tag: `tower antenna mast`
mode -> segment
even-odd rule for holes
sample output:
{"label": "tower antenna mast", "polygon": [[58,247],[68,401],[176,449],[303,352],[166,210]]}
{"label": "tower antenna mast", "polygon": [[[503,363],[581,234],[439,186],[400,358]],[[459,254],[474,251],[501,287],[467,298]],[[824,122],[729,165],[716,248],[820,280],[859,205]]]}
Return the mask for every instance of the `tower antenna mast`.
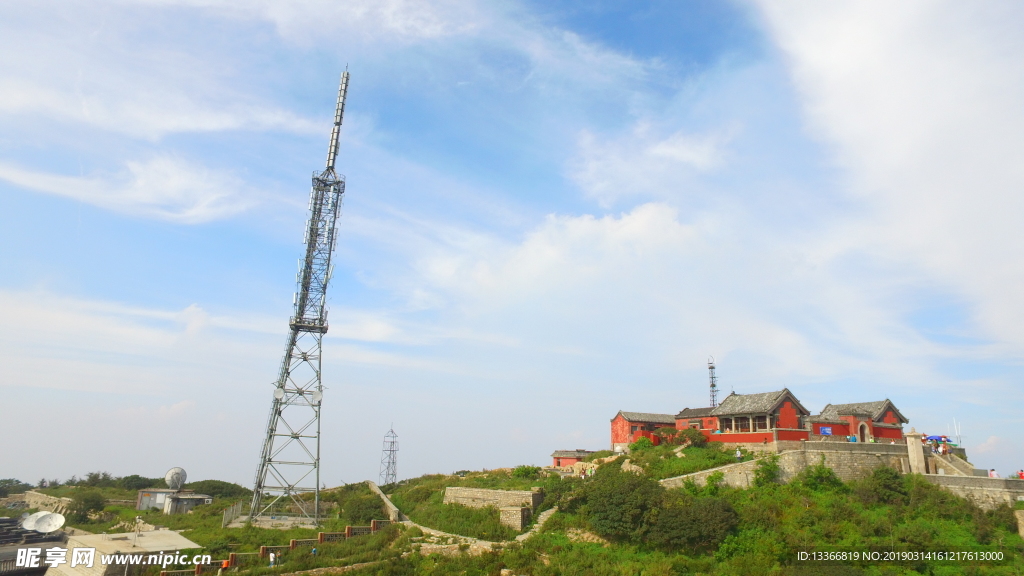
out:
{"label": "tower antenna mast", "polygon": [[710,407],[718,407],[717,396],[718,392],[716,370],[715,361],[713,356],[709,356],[708,364],[710,387]]}
{"label": "tower antenna mast", "polygon": [[383,444],[381,465],[379,479],[381,486],[387,486],[393,484],[397,481],[397,453],[399,448],[397,434],[394,432],[393,427],[386,433]]}
{"label": "tower antenna mast", "polygon": [[[290,330],[280,371],[275,387],[251,503],[250,521],[269,515],[294,515],[317,524],[320,518],[320,411],[323,392],[321,373],[322,337],[328,331],[326,292],[333,270],[331,258],[336,242],[336,226],[346,181],[334,171],[349,79],[347,69],[341,76],[333,128],[324,171],[313,173],[309,205],[309,216],[305,230],[305,257],[299,261],[293,315],[288,322]],[[313,493],[312,502],[305,495]]]}

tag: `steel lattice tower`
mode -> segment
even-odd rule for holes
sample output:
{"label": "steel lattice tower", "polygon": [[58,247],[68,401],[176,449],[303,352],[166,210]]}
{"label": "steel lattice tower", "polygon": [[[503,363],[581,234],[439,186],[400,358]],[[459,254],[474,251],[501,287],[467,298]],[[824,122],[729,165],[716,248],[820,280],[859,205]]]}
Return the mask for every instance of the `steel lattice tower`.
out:
{"label": "steel lattice tower", "polygon": [[708,365],[710,385],[710,407],[718,407],[717,396],[718,391],[715,361],[713,357],[709,357]]}
{"label": "steel lattice tower", "polygon": [[392,427],[386,434],[384,438],[381,465],[379,479],[381,487],[393,484],[397,481],[397,454],[399,447],[397,436]]}
{"label": "steel lattice tower", "polygon": [[[350,73],[346,70],[341,78],[333,127],[325,170],[313,175],[309,206],[310,213],[305,230],[305,257],[299,261],[293,316],[289,320],[290,331],[279,376],[276,383],[250,509],[250,520],[272,513],[281,514],[282,510],[274,510],[275,505],[282,501],[300,516],[318,523],[320,514],[320,412],[323,388],[321,374],[322,337],[328,330],[326,292],[333,270],[331,259],[336,241],[335,231],[345,187],[344,177],[334,171]],[[303,494],[314,494],[312,502]]]}

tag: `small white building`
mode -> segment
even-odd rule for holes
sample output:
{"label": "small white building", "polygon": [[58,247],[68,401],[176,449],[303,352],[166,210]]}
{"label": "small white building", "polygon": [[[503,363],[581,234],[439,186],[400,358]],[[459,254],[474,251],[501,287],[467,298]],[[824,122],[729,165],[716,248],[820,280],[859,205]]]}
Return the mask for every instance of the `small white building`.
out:
{"label": "small white building", "polygon": [[161,510],[166,514],[183,514],[188,512],[198,505],[213,503],[212,495],[197,494],[189,490],[155,489],[142,489],[138,493],[136,510],[147,510],[156,509]]}

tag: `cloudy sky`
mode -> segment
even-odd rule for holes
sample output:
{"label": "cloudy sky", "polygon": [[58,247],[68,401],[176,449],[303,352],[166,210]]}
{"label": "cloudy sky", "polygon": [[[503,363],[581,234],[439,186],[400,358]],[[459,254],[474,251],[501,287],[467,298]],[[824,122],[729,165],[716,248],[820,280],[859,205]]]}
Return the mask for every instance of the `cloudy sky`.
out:
{"label": "cloudy sky", "polygon": [[972,463],[1006,472],[1024,467],[1024,367],[1024,161],[1024,6],[1007,2],[709,2],[401,0],[111,0],[0,4],[0,363],[0,477],[62,479],[94,470],[155,476],[182,465],[193,479],[216,478],[251,485],[285,338],[311,174],[323,167],[339,74],[348,65],[351,83],[338,167],[348,178],[326,344],[322,475],[326,485],[377,478],[383,434],[393,425],[400,438],[399,476],[547,462],[553,449],[608,447],[610,418],[620,409],[666,413],[707,404],[707,357],[715,356],[723,392],[752,393],[788,387],[815,413],[826,404],[891,398],[919,431],[944,434],[959,420]]}

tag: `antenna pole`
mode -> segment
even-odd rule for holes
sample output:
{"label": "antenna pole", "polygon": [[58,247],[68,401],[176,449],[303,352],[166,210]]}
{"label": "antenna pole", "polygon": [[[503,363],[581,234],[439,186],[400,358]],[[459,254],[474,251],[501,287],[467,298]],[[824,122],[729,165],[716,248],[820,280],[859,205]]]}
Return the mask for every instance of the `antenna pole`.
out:
{"label": "antenna pole", "polygon": [[347,95],[349,76],[347,69],[342,75],[340,82],[333,128],[327,156],[326,171],[334,171],[344,111]]}
{"label": "antenna pole", "polygon": [[313,175],[305,235],[305,257],[299,261],[293,315],[288,323],[290,329],[278,378],[275,387],[251,503],[249,519],[254,521],[266,515],[292,515],[316,525],[320,519],[320,410],[323,391],[321,372],[322,337],[328,330],[326,292],[333,270],[331,260],[336,241],[336,226],[346,182],[334,169],[349,77],[347,70],[342,74],[326,169]]}
{"label": "antenna pole", "polygon": [[717,396],[718,390],[717,385],[717,381],[715,361],[713,357],[709,357],[708,363],[710,387],[710,403],[711,407],[718,407]]}

